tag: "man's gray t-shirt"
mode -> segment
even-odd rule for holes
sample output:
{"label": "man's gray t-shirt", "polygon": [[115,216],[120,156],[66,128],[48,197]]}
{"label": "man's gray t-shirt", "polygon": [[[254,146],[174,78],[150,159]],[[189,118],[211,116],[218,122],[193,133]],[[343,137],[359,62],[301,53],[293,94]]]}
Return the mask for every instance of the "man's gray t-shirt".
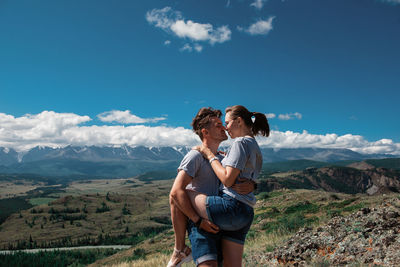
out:
{"label": "man's gray t-shirt", "polygon": [[[220,182],[213,170],[208,160],[206,160],[198,150],[192,150],[186,154],[178,168],[178,171],[183,170],[190,176],[193,178],[191,183],[187,184],[186,190],[190,190],[202,193],[208,196],[215,196],[219,194]],[[224,156],[218,155],[220,161]]]}
{"label": "man's gray t-shirt", "polygon": [[[225,157],[221,162],[223,167],[230,166],[240,170],[238,178],[244,178],[249,179],[255,181],[258,177],[262,167],[262,156],[261,151],[255,139],[251,137],[239,137],[234,140],[232,145],[227,153]],[[256,202],[256,199],[253,192],[246,195],[241,195],[236,192],[232,189],[228,187],[223,186],[223,192],[238,200],[247,204],[251,206],[254,206]]]}

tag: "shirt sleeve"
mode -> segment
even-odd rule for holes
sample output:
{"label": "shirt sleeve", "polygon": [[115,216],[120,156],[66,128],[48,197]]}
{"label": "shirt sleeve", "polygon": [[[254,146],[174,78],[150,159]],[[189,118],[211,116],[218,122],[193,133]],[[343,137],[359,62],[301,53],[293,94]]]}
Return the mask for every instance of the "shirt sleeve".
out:
{"label": "shirt sleeve", "polygon": [[200,167],[202,157],[200,153],[192,150],[187,154],[186,154],[181,163],[179,167],[178,166],[178,171],[183,170],[190,176],[193,178],[194,177],[195,177],[197,172]]}
{"label": "shirt sleeve", "polygon": [[246,164],[247,159],[247,155],[245,147],[242,141],[234,141],[229,151],[224,160],[224,164],[225,166],[229,166],[240,170],[243,170]]}

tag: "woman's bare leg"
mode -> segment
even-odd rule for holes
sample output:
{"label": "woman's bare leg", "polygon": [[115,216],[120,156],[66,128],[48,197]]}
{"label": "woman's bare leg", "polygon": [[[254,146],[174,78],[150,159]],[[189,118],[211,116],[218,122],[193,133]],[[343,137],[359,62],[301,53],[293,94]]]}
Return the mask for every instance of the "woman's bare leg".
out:
{"label": "woman's bare leg", "polygon": [[206,200],[207,196],[204,194],[193,191],[187,191],[187,193],[191,201],[193,207],[199,216],[205,219],[209,219],[207,214],[206,207]]}
{"label": "woman's bare leg", "polygon": [[230,267],[241,267],[242,265],[242,258],[244,245],[239,244],[230,240],[222,239],[222,243],[223,261],[223,266]]}

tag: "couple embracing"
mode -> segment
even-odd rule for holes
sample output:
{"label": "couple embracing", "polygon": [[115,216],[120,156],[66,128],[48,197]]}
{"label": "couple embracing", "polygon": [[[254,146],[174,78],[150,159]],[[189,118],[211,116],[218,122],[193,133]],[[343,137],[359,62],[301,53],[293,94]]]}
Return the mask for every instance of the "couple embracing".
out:
{"label": "couple embracing", "polygon": [[[260,149],[255,139],[256,135],[269,136],[269,125],[266,117],[263,113],[250,112],[243,106],[238,105],[229,107],[225,110],[225,127],[221,120],[222,111],[209,108],[201,108],[192,122],[193,131],[201,138],[202,144],[189,152],[182,161],[170,193],[171,218],[175,234],[175,248],[167,267],[179,266],[183,263],[194,259],[196,266],[217,266],[223,264],[223,266],[241,266],[244,244],[246,236],[254,217],[253,207],[257,201],[254,195],[255,182],[262,168],[262,157]],[[221,142],[227,139],[226,131],[234,141],[226,154],[221,154],[217,151]],[[186,230],[188,233],[192,249],[185,245]]]}

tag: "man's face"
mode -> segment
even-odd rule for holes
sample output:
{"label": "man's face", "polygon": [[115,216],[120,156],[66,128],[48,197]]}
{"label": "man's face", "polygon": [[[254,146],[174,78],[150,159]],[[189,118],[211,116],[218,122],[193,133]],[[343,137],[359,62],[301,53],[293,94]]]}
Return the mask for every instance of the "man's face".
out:
{"label": "man's face", "polygon": [[208,129],[208,137],[219,141],[221,142],[227,139],[228,138],[225,131],[225,127],[224,127],[222,122],[220,118],[216,117],[213,117],[212,116],[210,125]]}

